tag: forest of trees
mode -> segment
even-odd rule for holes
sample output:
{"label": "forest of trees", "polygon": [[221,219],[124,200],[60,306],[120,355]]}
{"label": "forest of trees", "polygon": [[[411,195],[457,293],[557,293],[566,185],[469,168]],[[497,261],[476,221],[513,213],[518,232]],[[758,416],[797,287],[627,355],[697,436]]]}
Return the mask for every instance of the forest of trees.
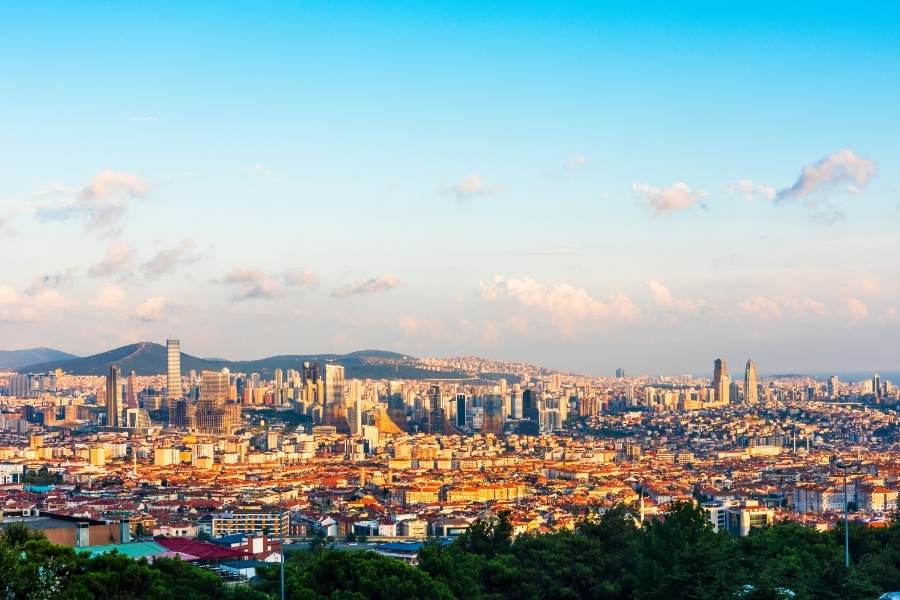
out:
{"label": "forest of trees", "polygon": [[[877,599],[883,592],[900,590],[900,523],[879,529],[856,526],[851,527],[852,566],[843,567],[843,531],[820,532],[795,524],[782,524],[738,538],[714,532],[698,507],[680,503],[662,519],[638,527],[630,511],[621,507],[581,523],[576,530],[515,537],[506,516],[476,523],[469,532],[450,544],[428,544],[421,550],[417,568],[373,552],[332,550],[320,543],[308,551],[291,554],[285,566],[286,596],[289,600],[438,599],[627,599],[646,600],[761,599],[833,600]],[[279,565],[264,567],[251,585],[229,586],[213,574],[177,560],[160,559],[151,564],[112,554],[90,558],[71,549],[54,546],[18,528],[9,528],[0,538],[0,598],[19,599],[54,598],[251,599],[278,598],[280,591]]]}

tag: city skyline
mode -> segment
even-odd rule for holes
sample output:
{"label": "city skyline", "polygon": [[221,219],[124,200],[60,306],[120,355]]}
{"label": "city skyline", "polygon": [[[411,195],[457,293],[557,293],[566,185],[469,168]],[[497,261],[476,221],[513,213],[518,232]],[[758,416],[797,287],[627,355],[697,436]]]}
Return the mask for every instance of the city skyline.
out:
{"label": "city skyline", "polygon": [[195,355],[245,359],[276,354],[386,349],[418,356],[477,355],[577,372],[707,373],[715,355],[741,366],[751,356],[763,372],[897,372],[896,339],[900,329],[896,256],[900,254],[897,129],[900,119],[895,6],[764,5],[751,8],[669,7],[661,3],[649,11],[575,4],[564,7],[430,6],[401,11],[383,5],[350,8],[275,3],[254,12],[226,6],[188,11],[49,3],[9,7],[0,28],[0,47],[10,79],[0,123],[12,149],[0,165],[0,252],[12,258],[0,279],[0,332],[4,349],[46,346],[86,355],[142,340],[164,340],[176,330]]}

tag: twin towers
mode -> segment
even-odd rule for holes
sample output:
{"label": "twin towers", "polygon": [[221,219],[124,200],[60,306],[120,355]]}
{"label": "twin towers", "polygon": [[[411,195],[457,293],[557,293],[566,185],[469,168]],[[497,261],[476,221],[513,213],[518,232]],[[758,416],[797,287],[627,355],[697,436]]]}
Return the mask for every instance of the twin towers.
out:
{"label": "twin towers", "polygon": [[[714,362],[713,386],[714,402],[722,404],[727,404],[732,401],[736,401],[736,398],[731,398],[732,385],[726,361],[718,357]],[[743,402],[747,404],[756,404],[759,400],[757,364],[751,359],[746,362],[743,387]]]}

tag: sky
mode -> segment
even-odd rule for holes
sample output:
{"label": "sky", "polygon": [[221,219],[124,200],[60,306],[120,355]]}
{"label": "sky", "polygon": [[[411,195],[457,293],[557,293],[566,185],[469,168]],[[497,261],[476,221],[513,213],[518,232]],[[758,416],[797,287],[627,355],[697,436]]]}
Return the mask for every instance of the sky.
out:
{"label": "sky", "polygon": [[0,349],[48,346],[83,355],[134,342],[179,337],[188,354],[246,359],[278,354],[387,349],[420,356],[477,355],[587,373],[707,373],[720,355],[736,368],[752,357],[765,372],[900,370],[900,32],[900,4],[888,2],[616,2],[351,2],[47,3],[6,4],[0,21],[0,257]]}

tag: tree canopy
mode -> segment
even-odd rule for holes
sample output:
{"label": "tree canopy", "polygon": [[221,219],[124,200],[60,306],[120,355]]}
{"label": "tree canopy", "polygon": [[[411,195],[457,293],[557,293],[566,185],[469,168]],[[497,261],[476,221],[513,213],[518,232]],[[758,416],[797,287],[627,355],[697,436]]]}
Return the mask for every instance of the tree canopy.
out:
{"label": "tree canopy", "polygon": [[[687,503],[675,505],[664,517],[638,527],[634,514],[624,507],[590,515],[573,530],[513,536],[513,528],[507,514],[479,521],[451,544],[429,543],[420,550],[418,567],[373,552],[336,550],[323,543],[290,555],[285,565],[286,597],[290,600],[407,600],[498,599],[571,600],[581,599],[686,600],[857,600],[878,598],[881,593],[900,590],[900,523],[882,529],[851,526],[851,568],[843,566],[843,530],[820,532],[791,522],[755,531],[743,539],[715,532],[698,507]],[[0,534],[0,598],[36,600],[56,598],[91,599],[96,598],[180,600],[222,599],[251,600],[280,597],[279,564],[257,568],[258,576],[250,585],[226,585],[217,575],[176,559],[133,560],[116,553],[91,557],[70,548],[55,546],[21,526],[9,526]]]}
{"label": "tree canopy", "polygon": [[[633,512],[621,507],[582,521],[575,530],[513,536],[507,514],[477,523],[451,544],[428,543],[419,553],[419,566],[411,566],[372,553],[340,551],[321,547],[292,555],[286,564],[287,598],[291,600],[327,598],[373,598],[397,600],[421,598],[572,600],[578,599],[691,600],[719,600],[726,597],[744,600],[851,600],[874,599],[886,591],[900,590],[900,523],[881,530],[854,525],[851,540],[855,561],[849,570],[844,568],[842,531],[821,532],[792,523],[752,531],[745,539],[715,531],[701,510],[691,503],[676,504],[664,517],[638,527]],[[257,583],[257,589],[274,595],[278,590],[278,566],[268,567]]]}

